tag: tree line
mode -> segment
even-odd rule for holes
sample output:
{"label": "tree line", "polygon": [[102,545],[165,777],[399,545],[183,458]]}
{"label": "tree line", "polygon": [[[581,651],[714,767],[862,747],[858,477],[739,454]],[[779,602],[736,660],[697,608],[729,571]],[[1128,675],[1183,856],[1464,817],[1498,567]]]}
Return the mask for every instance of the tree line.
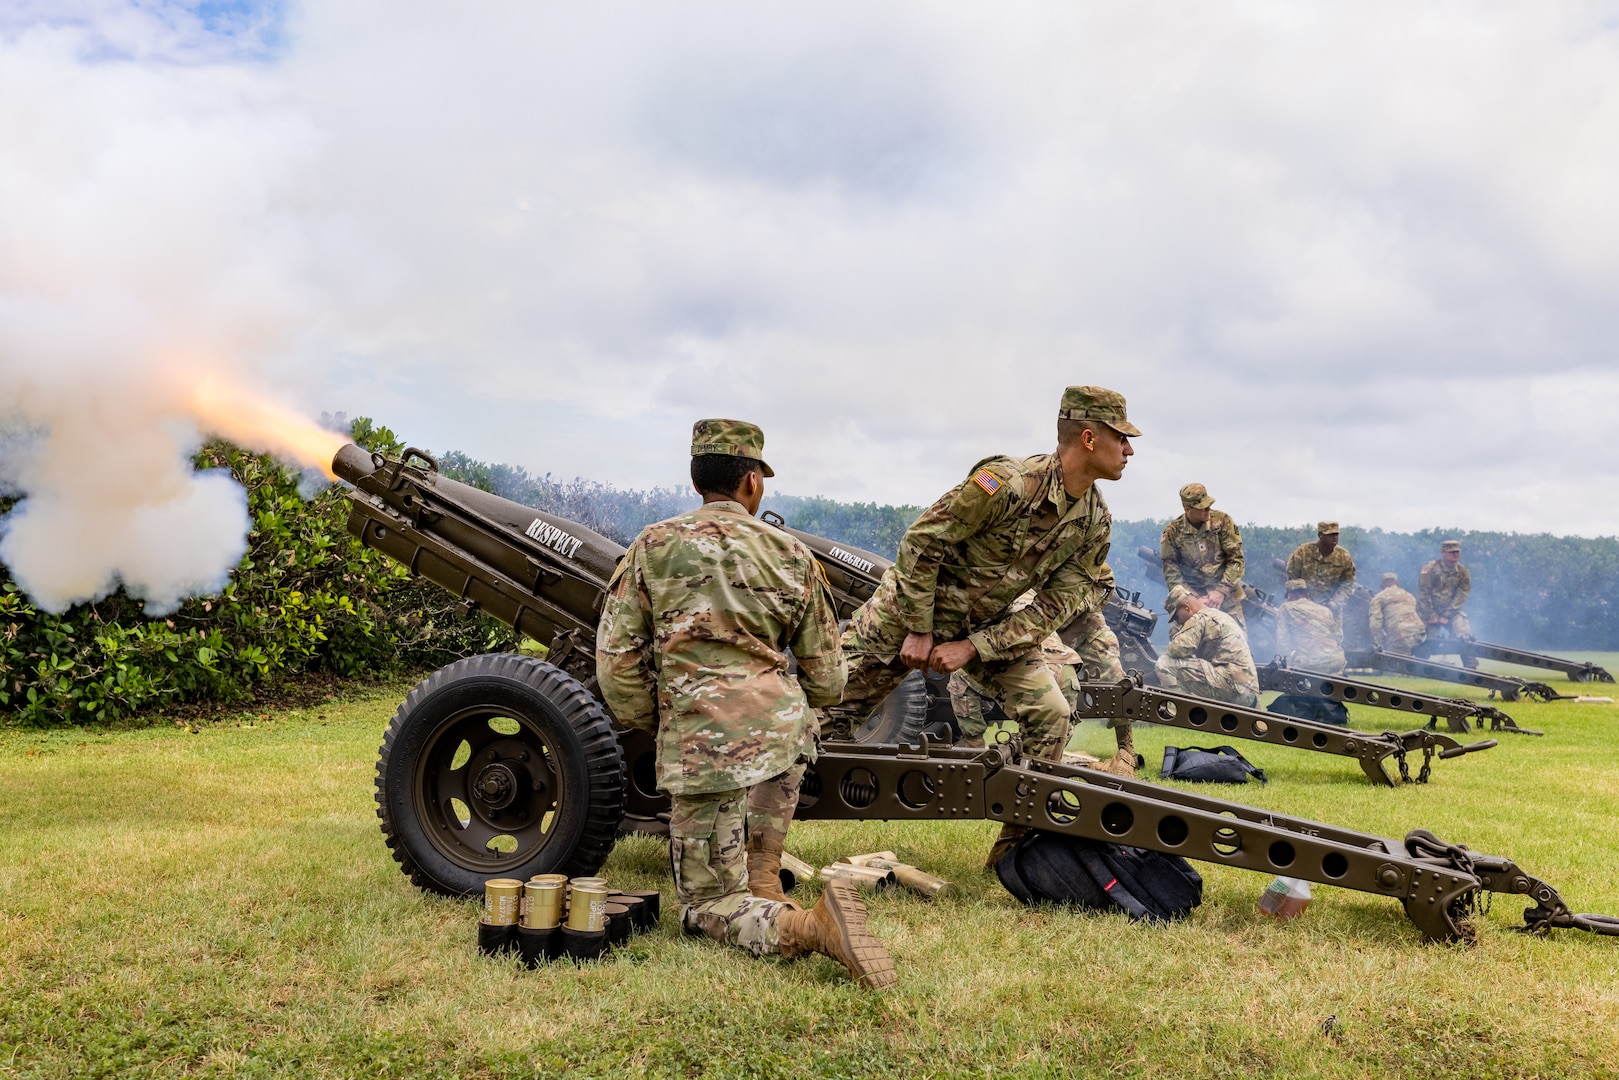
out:
{"label": "tree line", "polygon": [[[346,496],[340,484],[306,496],[299,471],[217,440],[196,454],[196,467],[226,469],[247,491],[252,524],[248,551],[220,595],[189,599],[175,612],[154,619],[125,591],[55,614],[38,610],[0,565],[0,710],[25,723],[45,725],[110,721],[185,701],[240,701],[309,672],[341,677],[425,671],[463,656],[518,646],[510,630],[483,615],[461,616],[451,596],[356,542],[346,531]],[[1375,589],[1380,572],[1394,569],[1414,592],[1417,571],[1448,537],[1461,540],[1475,585],[1469,611],[1479,637],[1525,648],[1619,650],[1619,540],[1476,531],[1399,533],[1350,526],[1341,534],[1365,584]],[[643,526],[696,506],[700,499],[687,488],[629,489],[580,478],[564,480],[452,451],[438,456],[445,475],[580,523],[626,545]],[[764,504],[795,527],[891,558],[921,508],[771,493]],[[1144,545],[1155,551],[1164,521],[1115,521],[1111,558],[1118,582],[1158,609],[1164,588],[1135,553]],[[1269,591],[1279,591],[1283,577],[1269,564],[1314,538],[1314,528],[1249,526],[1244,529],[1249,582]],[[363,418],[343,426],[368,449],[397,454],[403,447],[391,431]],[[0,497],[0,527],[14,500]]]}

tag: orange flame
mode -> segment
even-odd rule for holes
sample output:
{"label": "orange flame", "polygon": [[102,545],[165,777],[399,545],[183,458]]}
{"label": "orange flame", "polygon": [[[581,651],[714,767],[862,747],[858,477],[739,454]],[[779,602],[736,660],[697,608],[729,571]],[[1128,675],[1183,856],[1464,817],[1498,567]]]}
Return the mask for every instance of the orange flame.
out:
{"label": "orange flame", "polygon": [[195,386],[191,401],[192,411],[205,431],[253,449],[290,459],[298,464],[320,468],[329,479],[336,479],[332,466],[334,455],[348,440],[340,434],[327,430],[289,409],[253,396],[241,388],[228,385],[208,377]]}

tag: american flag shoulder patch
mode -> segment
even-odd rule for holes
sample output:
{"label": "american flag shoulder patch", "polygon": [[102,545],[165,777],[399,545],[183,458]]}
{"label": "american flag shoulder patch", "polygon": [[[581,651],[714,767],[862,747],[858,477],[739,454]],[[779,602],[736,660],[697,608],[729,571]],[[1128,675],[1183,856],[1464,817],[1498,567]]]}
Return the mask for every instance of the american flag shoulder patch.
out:
{"label": "american flag shoulder patch", "polygon": [[987,470],[980,469],[974,475],[971,480],[989,494],[996,494],[1002,485],[996,477]]}

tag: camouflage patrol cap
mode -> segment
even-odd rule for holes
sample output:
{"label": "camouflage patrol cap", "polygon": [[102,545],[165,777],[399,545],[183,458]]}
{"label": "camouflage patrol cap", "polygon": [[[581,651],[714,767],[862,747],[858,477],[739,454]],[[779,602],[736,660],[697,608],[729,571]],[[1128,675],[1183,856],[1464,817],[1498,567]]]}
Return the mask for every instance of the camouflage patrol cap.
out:
{"label": "camouflage patrol cap", "polygon": [[1340,533],[1339,523],[1335,521],[1320,521],[1318,524],[1318,536],[1322,536]]}
{"label": "camouflage patrol cap", "polygon": [[733,419],[703,419],[693,425],[691,456],[710,455],[727,455],[747,458],[759,461],[764,477],[774,477],[774,472],[762,457],[764,438],[761,428],[753,424]]}
{"label": "camouflage patrol cap", "polygon": [[1206,487],[1199,483],[1190,483],[1179,489],[1179,496],[1184,508],[1189,509],[1206,509],[1212,506],[1215,501],[1208,493]]}
{"label": "camouflage patrol cap", "polygon": [[1387,584],[1391,583],[1398,584],[1398,573],[1390,571],[1382,573],[1381,578],[1381,584]]}
{"label": "camouflage patrol cap", "polygon": [[1285,591],[1289,593],[1297,591],[1308,591],[1308,583],[1303,579],[1293,578],[1286,581]]}
{"label": "camouflage patrol cap", "polygon": [[1182,602],[1196,595],[1191,589],[1183,585],[1177,585],[1170,589],[1166,602],[1166,611],[1171,614],[1175,613]]}
{"label": "camouflage patrol cap", "polygon": [[1461,544],[1459,540],[1452,539],[1443,541],[1440,546],[1442,552],[1453,551],[1461,551]]}
{"label": "camouflage patrol cap", "polygon": [[1140,436],[1142,432],[1127,420],[1125,396],[1115,391],[1095,386],[1072,386],[1065,389],[1059,411],[1059,419],[1100,422],[1124,435],[1133,437]]}

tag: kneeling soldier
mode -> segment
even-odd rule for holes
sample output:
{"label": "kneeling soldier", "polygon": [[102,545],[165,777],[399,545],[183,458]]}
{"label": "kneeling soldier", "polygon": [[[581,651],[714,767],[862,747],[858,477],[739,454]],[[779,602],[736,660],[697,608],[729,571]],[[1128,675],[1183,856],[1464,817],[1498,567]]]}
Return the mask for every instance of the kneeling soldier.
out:
{"label": "kneeling soldier", "polygon": [[1382,574],[1380,591],[1371,599],[1368,612],[1369,627],[1374,644],[1380,649],[1390,653],[1408,655],[1426,639],[1426,628],[1418,612],[1416,598],[1399,586],[1398,575],[1392,571]]}
{"label": "kneeling soldier", "polygon": [[1276,647],[1279,654],[1292,666],[1326,674],[1340,674],[1346,665],[1337,618],[1329,608],[1311,599],[1309,583],[1303,579],[1290,579],[1286,585],[1287,600],[1279,610],[1276,634]]}
{"label": "kneeling soldier", "polygon": [[[763,784],[794,792],[815,749],[812,707],[836,703],[845,683],[846,671],[824,574],[808,549],[791,535],[755,519],[770,469],[762,460],[763,434],[757,426],[730,420],[703,420],[694,425],[691,476],[704,505],[643,529],[613,574],[598,632],[597,671],[603,697],[620,722],[656,733],[658,787],[671,796],[670,854],[684,929],[764,955],[822,953],[839,961],[866,987],[887,987],[896,981],[890,956],[867,928],[865,908],[849,883],[830,882],[813,910],[749,895],[744,867],[749,788]],[[796,678],[788,673],[788,648],[799,664]]]}
{"label": "kneeling soldier", "polygon": [[1185,586],[1177,585],[1170,592],[1168,607],[1175,623],[1166,652],[1156,663],[1157,674],[1166,687],[1176,687],[1197,696],[1249,707],[1257,707],[1259,702],[1258,677],[1244,631],[1230,615],[1207,603],[1203,597]]}

